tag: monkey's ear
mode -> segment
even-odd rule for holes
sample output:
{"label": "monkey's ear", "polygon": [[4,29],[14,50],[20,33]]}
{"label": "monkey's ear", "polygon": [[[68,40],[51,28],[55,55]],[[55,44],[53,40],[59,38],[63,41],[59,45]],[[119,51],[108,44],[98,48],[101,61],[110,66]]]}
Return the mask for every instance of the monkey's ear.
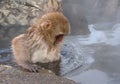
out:
{"label": "monkey's ear", "polygon": [[48,21],[44,21],[41,23],[41,27],[44,29],[50,29],[52,24],[50,20],[46,20]]}

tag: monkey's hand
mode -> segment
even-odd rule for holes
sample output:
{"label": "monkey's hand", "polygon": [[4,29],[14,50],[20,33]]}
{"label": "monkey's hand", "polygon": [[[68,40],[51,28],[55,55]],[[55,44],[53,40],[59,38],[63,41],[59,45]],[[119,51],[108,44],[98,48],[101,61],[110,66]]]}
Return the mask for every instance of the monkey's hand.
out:
{"label": "monkey's hand", "polygon": [[20,66],[25,69],[31,72],[39,72],[41,68],[41,66],[39,65],[29,63],[25,62],[27,63],[19,63]]}

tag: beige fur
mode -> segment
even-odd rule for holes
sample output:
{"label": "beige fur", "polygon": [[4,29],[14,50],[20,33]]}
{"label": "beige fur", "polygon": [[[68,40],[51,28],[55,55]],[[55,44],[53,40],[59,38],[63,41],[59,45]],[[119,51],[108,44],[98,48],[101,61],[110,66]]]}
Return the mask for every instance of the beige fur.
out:
{"label": "beige fur", "polygon": [[36,21],[36,23],[29,28],[27,29],[26,33],[20,35],[16,37],[12,40],[12,43],[13,53],[17,63],[24,68],[29,70],[30,71],[37,71],[39,69],[38,66],[35,65],[35,63],[44,63],[53,62],[59,60],[60,60],[60,49],[62,44],[63,36],[68,34],[70,30],[69,29],[69,23],[65,16],[62,13],[58,12],[52,12],[44,15]]}

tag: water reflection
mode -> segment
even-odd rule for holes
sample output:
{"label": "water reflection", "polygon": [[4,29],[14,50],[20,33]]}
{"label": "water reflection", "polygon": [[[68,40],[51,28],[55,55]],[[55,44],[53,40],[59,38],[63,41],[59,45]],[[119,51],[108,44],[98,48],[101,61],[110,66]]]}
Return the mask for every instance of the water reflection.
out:
{"label": "water reflection", "polygon": [[73,76],[69,78],[72,79],[76,81],[77,81],[78,84],[80,81],[80,84],[110,84],[108,83],[110,78],[107,76],[107,74],[101,71],[97,70],[89,70],[87,71],[82,73],[77,75],[78,76]]}

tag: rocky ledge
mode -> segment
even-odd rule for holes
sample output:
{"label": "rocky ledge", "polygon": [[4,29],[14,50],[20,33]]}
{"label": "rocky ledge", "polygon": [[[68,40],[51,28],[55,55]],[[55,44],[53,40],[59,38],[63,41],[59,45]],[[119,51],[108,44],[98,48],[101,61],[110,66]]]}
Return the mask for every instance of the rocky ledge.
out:
{"label": "rocky ledge", "polygon": [[0,65],[0,84],[77,84],[73,81],[62,77],[59,77],[55,75],[49,71],[42,70],[38,73],[32,73],[20,70],[14,67],[13,67],[6,65]]}

